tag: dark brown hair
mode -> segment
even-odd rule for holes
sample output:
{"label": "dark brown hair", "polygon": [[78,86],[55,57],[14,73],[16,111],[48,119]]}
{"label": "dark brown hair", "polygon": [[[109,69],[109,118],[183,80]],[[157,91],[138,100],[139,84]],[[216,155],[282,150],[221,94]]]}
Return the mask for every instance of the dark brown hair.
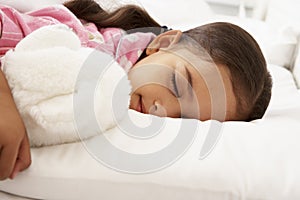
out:
{"label": "dark brown hair", "polygon": [[[227,66],[230,72],[231,80],[237,103],[237,115],[234,120],[243,120],[247,121],[262,118],[269,104],[271,96],[272,80],[266,66],[266,62],[259,46],[253,37],[243,29],[238,26],[228,23],[218,22],[201,26],[184,32],[187,36],[193,39],[206,50],[216,64],[221,64]],[[159,23],[152,19],[144,9],[134,5],[126,5],[111,12],[104,11],[97,3],[92,0],[73,0],[63,4],[79,18],[89,22],[94,22],[96,26],[104,28],[109,27],[114,27],[126,30],[147,27],[160,27]]]}
{"label": "dark brown hair", "polygon": [[108,12],[101,8],[99,4],[92,0],[72,0],[65,3],[64,4],[69,10],[75,14],[77,18],[85,20],[89,22],[93,22],[96,26],[104,28],[111,27],[122,28],[120,29],[129,30],[137,28],[150,27],[160,27],[160,25],[142,8],[138,6],[134,5],[125,5],[111,12]]}
{"label": "dark brown hair", "polygon": [[247,121],[262,118],[269,104],[271,96],[272,80],[267,68],[265,59],[259,46],[253,37],[243,29],[230,23],[220,22],[207,24],[187,31],[184,33],[189,37],[193,38],[200,46],[206,50],[216,64],[221,64],[226,66],[229,70],[234,93],[237,101],[237,115],[235,120],[243,120]]}

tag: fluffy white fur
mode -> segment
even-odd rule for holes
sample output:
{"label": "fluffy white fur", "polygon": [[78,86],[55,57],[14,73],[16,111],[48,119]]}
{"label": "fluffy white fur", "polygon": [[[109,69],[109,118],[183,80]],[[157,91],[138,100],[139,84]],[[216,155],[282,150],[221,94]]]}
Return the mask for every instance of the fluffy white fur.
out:
{"label": "fluffy white fur", "polygon": [[[78,135],[74,119],[73,96],[76,91],[75,86],[78,74],[81,68],[90,55],[95,50],[88,48],[81,47],[79,39],[69,28],[63,25],[55,25],[41,28],[35,31],[22,40],[15,49],[6,53],[2,60],[3,70],[11,88],[14,99],[25,124],[30,140],[31,146],[38,146],[51,145],[77,141],[91,137],[99,133],[93,131]],[[124,71],[116,62],[112,61],[104,74],[99,79],[94,99],[96,109],[95,114],[99,124],[100,124],[103,132],[117,125],[117,121],[112,113],[112,99],[114,88],[117,84],[126,74]],[[123,102],[125,113],[128,109],[130,88],[129,81],[126,79],[127,88],[122,97],[117,101]],[[98,64],[101,65],[101,57]],[[86,122],[86,126],[90,125]]]}

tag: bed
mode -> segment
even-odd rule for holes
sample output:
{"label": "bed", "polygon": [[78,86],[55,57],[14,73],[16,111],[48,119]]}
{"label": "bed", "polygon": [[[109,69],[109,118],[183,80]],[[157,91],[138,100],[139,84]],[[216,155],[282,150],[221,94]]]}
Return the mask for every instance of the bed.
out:
{"label": "bed", "polygon": [[[191,9],[196,5],[204,12],[186,13],[190,23],[168,19],[166,7],[168,0],[161,4],[161,9],[154,10],[160,3],[151,4],[146,1],[140,1],[153,15],[159,19],[161,13],[156,10],[166,10],[161,16],[161,21],[170,27],[185,29],[196,25],[195,15],[201,18],[200,23],[204,23],[208,21],[230,21],[239,25],[248,30],[259,42],[268,61],[268,68],[274,80],[273,93],[269,107],[263,119],[247,122],[228,122],[222,123],[212,120],[201,122],[196,120],[164,118],[159,134],[150,138],[140,140],[122,134],[122,130],[115,128],[102,135],[110,142],[112,150],[120,149],[125,152],[151,159],[152,152],[159,152],[154,159],[157,165],[151,167],[149,163],[142,163],[132,162],[138,165],[130,165],[132,157],[127,157],[117,151],[109,151],[105,152],[112,160],[102,157],[97,145],[99,140],[98,136],[81,143],[73,143],[32,149],[32,164],[29,169],[21,173],[13,180],[0,181],[0,199],[16,200],[35,199],[128,199],[132,200],[139,199],[190,199],[203,199],[207,200],[224,199],[249,199],[253,200],[282,199],[300,199],[300,193],[300,156],[300,90],[296,87],[300,78],[300,56],[297,49],[299,48],[297,31],[292,35],[274,30],[266,21],[215,16],[209,9],[206,3],[198,0],[187,3],[177,0],[172,3],[177,3]],[[141,127],[146,127],[159,118],[130,111],[131,120]],[[181,133],[185,134],[188,139],[181,150],[170,159],[164,150],[170,148],[178,139]],[[206,141],[211,138],[211,133],[216,133],[214,142],[210,144]],[[177,14],[176,7],[171,14]]]}

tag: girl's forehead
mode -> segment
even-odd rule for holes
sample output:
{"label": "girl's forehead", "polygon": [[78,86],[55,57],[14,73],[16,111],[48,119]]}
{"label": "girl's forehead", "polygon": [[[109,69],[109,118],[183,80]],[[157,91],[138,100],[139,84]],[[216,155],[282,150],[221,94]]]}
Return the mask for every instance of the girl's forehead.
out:
{"label": "girl's forehead", "polygon": [[177,62],[184,62],[189,68],[193,68],[193,70],[195,70],[199,73],[205,73],[206,71],[210,71],[215,70],[213,71],[218,71],[218,67],[211,57],[210,56],[206,51],[202,51],[202,49],[192,50],[189,48],[182,47],[180,48],[172,48],[164,50],[166,52],[173,55],[175,57]]}

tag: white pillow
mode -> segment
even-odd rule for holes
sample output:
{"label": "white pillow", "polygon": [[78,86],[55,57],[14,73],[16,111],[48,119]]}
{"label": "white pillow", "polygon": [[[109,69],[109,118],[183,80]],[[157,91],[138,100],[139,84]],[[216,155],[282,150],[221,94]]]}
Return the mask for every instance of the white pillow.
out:
{"label": "white pillow", "polygon": [[214,15],[213,11],[212,11],[207,3],[203,0],[191,0],[187,1],[183,0],[163,0],[165,1],[155,0],[150,1],[148,0],[138,0],[144,8],[148,11],[150,15],[162,25],[165,25],[173,29],[179,29],[183,31],[192,28],[196,27],[202,24],[209,19],[211,19]]}
{"label": "white pillow", "polygon": [[60,4],[67,0],[38,0],[40,1],[32,0],[21,1],[9,0],[0,0],[0,4],[1,4],[5,5],[10,6],[22,12],[26,12],[37,9],[44,6],[56,4]]}
{"label": "white pillow", "polygon": [[[156,0],[148,1],[150,0],[109,0],[111,1],[103,0],[96,0],[102,7],[109,10],[113,10],[123,5],[128,4],[135,4],[140,6],[144,8],[149,14],[156,21],[163,26],[168,26],[169,28],[176,29],[185,30],[196,27],[202,24],[207,20],[212,18],[215,15],[205,0],[192,0],[188,1],[180,0],[166,0],[162,1]],[[169,6],[173,4],[175,6]]]}
{"label": "white pillow", "polygon": [[[300,35],[300,20],[299,22],[300,14],[299,10],[300,6],[300,1],[296,0],[288,0],[284,1],[280,0],[271,0],[273,1],[269,1],[268,8],[266,14],[266,20],[265,18],[266,23],[270,25],[272,27],[280,32],[285,32],[290,34],[291,36],[293,33],[294,37],[296,37]],[[296,55],[293,55],[292,60],[291,58],[291,63],[294,64],[295,62]],[[295,50],[294,53],[298,53]],[[295,66],[291,66],[292,69]]]}
{"label": "white pillow", "polygon": [[288,0],[284,1],[278,0],[272,0],[269,4],[268,10],[266,16],[266,22],[272,26],[277,28],[279,30],[285,29],[289,29],[290,31],[295,33],[298,34],[298,43],[297,47],[294,52],[294,56],[292,60],[293,65],[291,66],[294,76],[295,79],[298,84],[299,88],[300,86],[300,55],[299,51],[300,43],[300,20],[299,22],[300,14],[299,10],[300,6],[300,1],[294,0]]}
{"label": "white pillow", "polygon": [[[203,0],[194,0],[190,1],[178,0],[151,1],[145,0],[94,0],[97,2],[105,9],[109,10],[113,10],[125,4],[135,4],[145,8],[146,11],[156,20],[162,25],[166,25],[174,29],[179,29],[184,30],[198,26],[202,24],[209,19],[214,15],[208,4]],[[40,8],[44,6],[56,4],[60,4],[69,0],[41,0],[37,1],[33,0],[22,1],[8,0],[0,0],[0,4],[11,6],[15,8],[20,11],[25,12]]]}
{"label": "white pillow", "polygon": [[295,62],[293,66],[293,73],[295,80],[297,83],[298,88],[300,88],[300,35],[298,39],[298,43],[295,53]]}
{"label": "white pillow", "polygon": [[[185,199],[194,200],[203,199],[207,200],[226,199],[300,199],[300,159],[299,155],[300,149],[299,143],[300,137],[300,95],[295,87],[291,73],[282,67],[274,66],[268,66],[274,79],[273,94],[270,107],[264,119],[251,122],[226,122],[222,124],[221,134],[214,148],[208,156],[202,160],[198,158],[207,138],[208,131],[213,127],[217,128],[220,124],[213,121],[198,122],[194,120],[165,118],[165,122],[161,127],[160,134],[148,139],[138,140],[125,134],[121,129],[115,128],[104,135],[114,146],[127,152],[134,152],[142,155],[163,149],[173,142],[183,122],[197,125],[197,135],[187,144],[191,145],[178,157],[175,163],[165,166],[153,173],[136,174],[122,173],[99,158],[95,157],[95,152],[87,144],[77,143],[32,149],[33,162],[30,168],[17,176],[15,180],[8,180],[0,183],[0,190],[14,194],[39,199],[107,199],[114,200],[121,199],[125,200],[152,199],[162,200],[170,199],[174,200]],[[132,120],[140,126],[148,126],[155,118],[132,111]],[[132,160],[126,160],[107,148],[102,148],[112,161],[123,161],[128,164],[133,163]],[[191,136],[190,129],[186,126],[183,130],[187,138]],[[97,137],[90,140],[91,143],[96,142],[97,147],[104,147],[97,141]],[[138,166],[148,166],[153,163],[140,162]],[[166,157],[161,157],[158,162],[165,161]],[[139,134],[143,134],[142,130]]]}
{"label": "white pillow", "polygon": [[286,67],[286,68],[291,69],[294,61],[294,53],[297,43],[297,36],[296,32],[292,31],[291,29],[287,29],[281,30],[276,29],[269,24],[263,21],[256,19],[246,18],[242,18],[223,16],[217,16],[208,22],[221,21],[230,22],[237,25],[241,27],[247,31],[253,36],[260,46],[265,57],[268,63]]}
{"label": "white pillow", "polygon": [[266,17],[265,21],[272,26],[278,30],[287,29],[285,28],[291,27],[295,29],[295,30],[299,32],[300,30],[300,20],[299,22],[300,14],[299,10],[300,6],[300,1],[296,0],[284,0],[286,1],[278,0],[270,0],[268,6],[266,14]]}

